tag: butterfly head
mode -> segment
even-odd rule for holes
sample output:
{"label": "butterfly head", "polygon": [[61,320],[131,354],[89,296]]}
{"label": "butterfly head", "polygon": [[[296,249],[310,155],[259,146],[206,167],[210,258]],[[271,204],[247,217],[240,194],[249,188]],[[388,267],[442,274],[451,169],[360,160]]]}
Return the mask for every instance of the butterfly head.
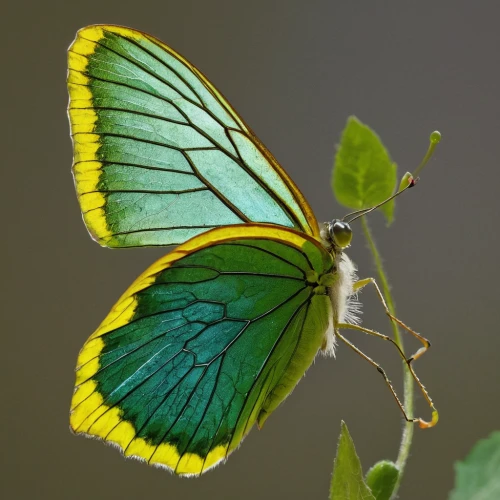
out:
{"label": "butterfly head", "polygon": [[341,251],[349,246],[351,242],[352,238],[352,230],[349,223],[338,219],[334,219],[334,220],[326,224],[327,234],[327,238],[334,248]]}
{"label": "butterfly head", "polygon": [[339,219],[335,219],[329,222],[325,222],[321,231],[321,237],[326,248],[333,252],[335,255],[342,253],[343,250],[350,246],[352,238],[352,230],[348,222]]}

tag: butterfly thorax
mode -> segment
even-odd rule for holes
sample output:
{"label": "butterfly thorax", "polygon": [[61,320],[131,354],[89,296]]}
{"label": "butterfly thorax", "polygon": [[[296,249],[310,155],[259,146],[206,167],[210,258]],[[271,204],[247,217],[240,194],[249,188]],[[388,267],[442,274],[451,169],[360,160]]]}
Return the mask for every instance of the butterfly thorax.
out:
{"label": "butterfly thorax", "polygon": [[325,340],[323,346],[323,351],[328,355],[334,355],[335,339],[335,335],[334,331],[339,323],[350,323],[357,324],[359,321],[360,305],[353,290],[353,285],[357,279],[356,270],[357,270],[355,265],[344,251],[349,245],[342,247],[334,236],[333,229],[334,224],[339,221],[335,221],[324,223],[320,233],[323,244],[332,257],[334,262],[332,269],[332,274],[334,277],[333,283],[328,289],[332,307],[332,314],[330,326],[325,334]]}

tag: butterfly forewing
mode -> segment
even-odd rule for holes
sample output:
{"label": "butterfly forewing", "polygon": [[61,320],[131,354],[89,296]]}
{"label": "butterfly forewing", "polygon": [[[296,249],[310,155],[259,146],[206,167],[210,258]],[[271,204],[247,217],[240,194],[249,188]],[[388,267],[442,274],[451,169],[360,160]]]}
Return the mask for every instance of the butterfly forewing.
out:
{"label": "butterfly forewing", "polygon": [[80,30],[69,51],[68,85],[70,97],[69,111],[74,147],[74,174],[77,191],[85,222],[94,239],[104,246],[119,247],[177,244],[212,228],[248,222],[273,223],[318,236],[318,226],[310,208],[298,189],[267,150],[242,121],[223,97],[199,71],[173,50],[151,36],[130,29],[113,26],[91,26]]}

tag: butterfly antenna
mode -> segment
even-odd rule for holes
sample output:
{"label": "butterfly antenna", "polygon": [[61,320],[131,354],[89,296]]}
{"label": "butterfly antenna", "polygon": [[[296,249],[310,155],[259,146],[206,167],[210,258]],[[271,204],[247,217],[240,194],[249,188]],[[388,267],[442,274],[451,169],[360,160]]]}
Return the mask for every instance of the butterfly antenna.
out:
{"label": "butterfly antenna", "polygon": [[349,223],[349,224],[355,220],[375,210],[395,198],[408,189],[416,185],[419,179],[417,176],[428,162],[433,155],[435,149],[441,139],[441,135],[439,131],[433,131],[430,136],[430,143],[427,151],[422,161],[415,171],[415,176],[408,172],[402,178],[398,191],[394,194],[382,202],[368,209],[363,209],[350,213],[343,217],[342,221]]}
{"label": "butterfly antenna", "polygon": [[382,202],[368,209],[358,210],[360,211],[353,212],[345,216],[342,220],[350,224],[350,223],[359,218],[375,210],[386,203],[395,198],[408,189],[412,187],[417,183],[418,179],[413,178],[413,177],[410,173],[406,173],[401,182],[401,184],[406,183],[406,186],[399,190],[393,195],[388,198]]}

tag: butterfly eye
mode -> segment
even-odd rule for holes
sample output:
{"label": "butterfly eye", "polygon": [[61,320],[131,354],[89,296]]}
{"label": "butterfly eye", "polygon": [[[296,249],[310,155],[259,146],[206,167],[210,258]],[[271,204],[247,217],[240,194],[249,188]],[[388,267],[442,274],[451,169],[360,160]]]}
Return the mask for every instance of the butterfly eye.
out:
{"label": "butterfly eye", "polygon": [[334,221],[330,228],[330,234],[331,238],[335,243],[338,247],[343,248],[347,247],[351,243],[352,237],[352,231],[348,223],[340,221]]}

